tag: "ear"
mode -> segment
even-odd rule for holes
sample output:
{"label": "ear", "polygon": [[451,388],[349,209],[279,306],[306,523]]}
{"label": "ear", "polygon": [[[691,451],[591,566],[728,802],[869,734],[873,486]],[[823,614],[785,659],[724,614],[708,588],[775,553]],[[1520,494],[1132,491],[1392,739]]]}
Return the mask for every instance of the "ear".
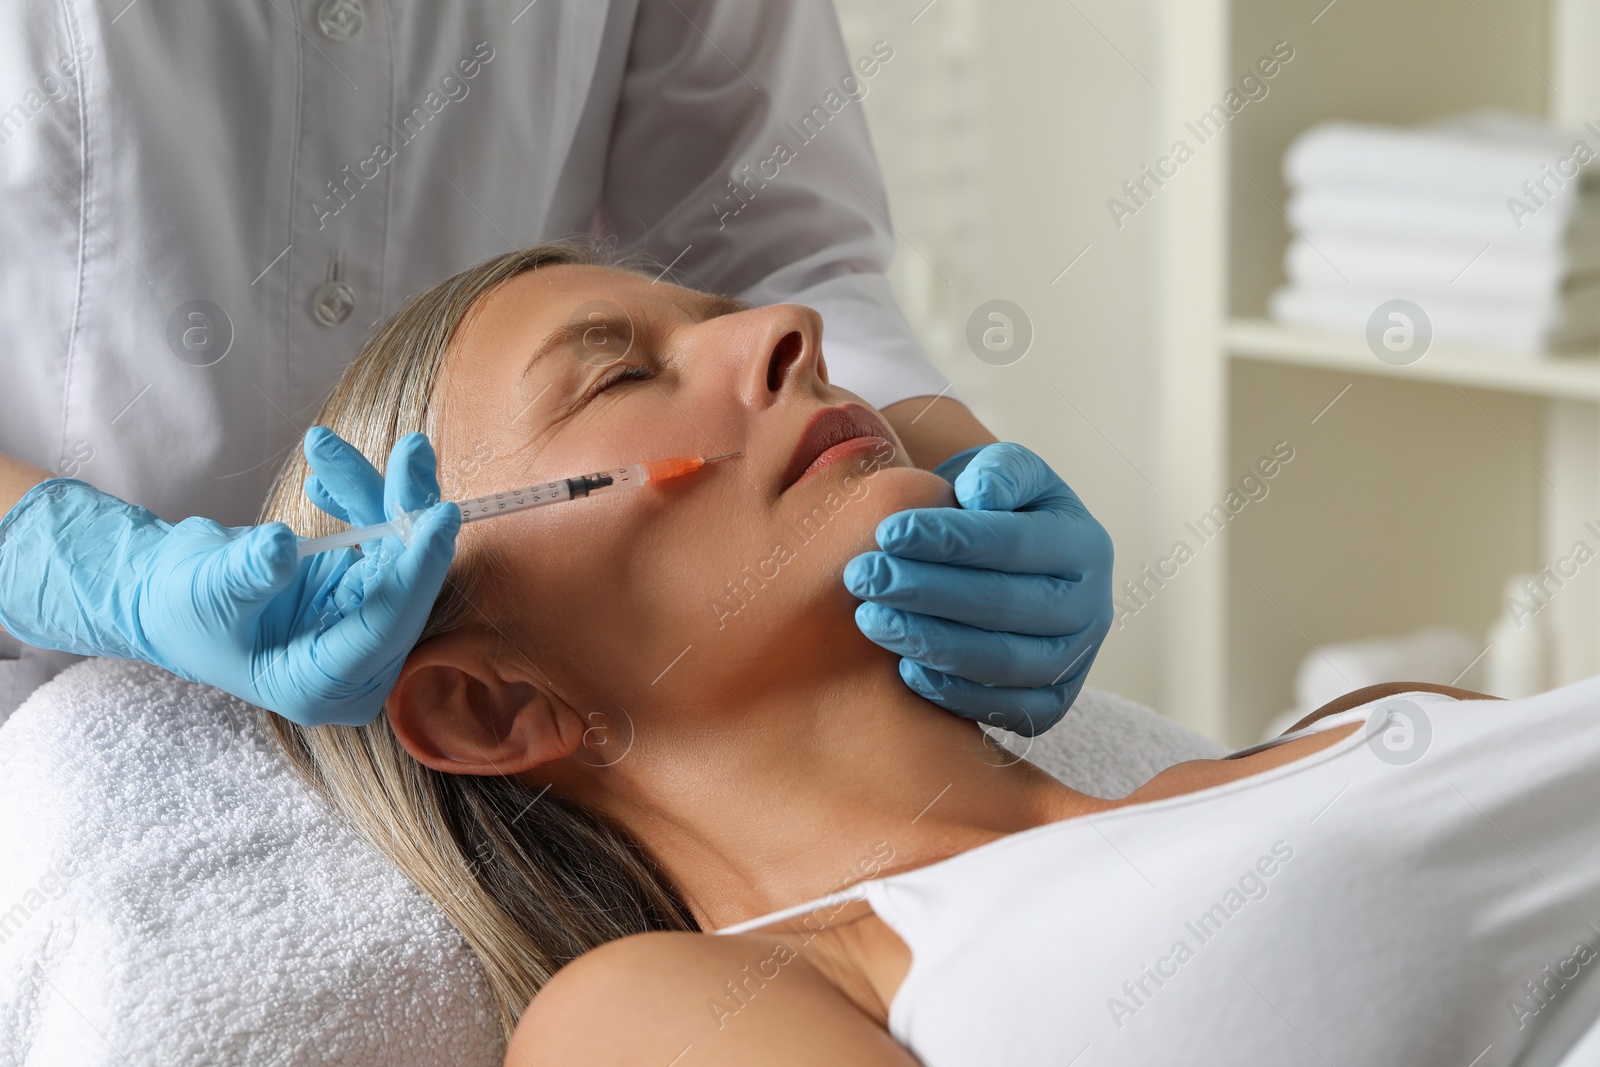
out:
{"label": "ear", "polygon": [[392,728],[404,749],[426,767],[452,774],[511,775],[569,755],[582,743],[585,725],[580,715],[551,693],[534,666],[518,653],[506,653],[500,636],[467,629],[435,637],[412,649],[384,705]]}

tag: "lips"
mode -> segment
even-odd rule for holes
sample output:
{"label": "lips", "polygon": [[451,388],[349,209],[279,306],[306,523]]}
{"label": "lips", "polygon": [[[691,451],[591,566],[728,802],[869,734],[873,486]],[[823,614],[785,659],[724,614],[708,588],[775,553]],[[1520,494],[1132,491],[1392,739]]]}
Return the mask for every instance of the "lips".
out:
{"label": "lips", "polygon": [[845,442],[863,438],[893,440],[892,432],[880,417],[867,409],[855,404],[847,404],[818,411],[807,425],[783,474],[780,491],[786,491],[802,478],[824,453]]}

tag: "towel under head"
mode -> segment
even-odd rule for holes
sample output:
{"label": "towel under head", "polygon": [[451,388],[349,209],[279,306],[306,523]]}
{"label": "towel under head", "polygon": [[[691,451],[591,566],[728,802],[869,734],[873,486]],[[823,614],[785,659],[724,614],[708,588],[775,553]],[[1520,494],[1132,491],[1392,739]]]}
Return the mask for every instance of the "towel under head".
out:
{"label": "towel under head", "polygon": [[340,822],[288,769],[252,707],[217,690],[188,683],[149,665],[94,659],[69,669],[37,692],[0,730],[0,1001],[0,1062],[7,1065],[394,1064],[498,1065],[504,1052],[481,973],[465,942],[437,909],[384,858]]}
{"label": "towel under head", "polygon": [[[503,1053],[495,1014],[476,958],[445,917],[384,858],[338,820],[290,771],[251,705],[144,664],[90,659],[42,686],[0,729],[0,1000],[0,1065],[234,1065],[240,1067],[499,1064]],[[1092,794],[1119,797],[1172,762],[1220,754],[1220,747],[1135,704],[1086,688],[1066,721],[1042,738],[1007,741],[1061,779]]]}

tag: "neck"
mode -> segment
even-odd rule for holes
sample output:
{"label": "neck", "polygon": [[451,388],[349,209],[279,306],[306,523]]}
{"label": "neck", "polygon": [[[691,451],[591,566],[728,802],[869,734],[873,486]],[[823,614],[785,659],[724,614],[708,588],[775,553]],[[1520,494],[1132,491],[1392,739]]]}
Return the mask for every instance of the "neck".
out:
{"label": "neck", "polygon": [[710,930],[826,894],[867,877],[935,862],[993,839],[1079,812],[1086,798],[990,741],[975,723],[956,717],[916,696],[900,682],[893,657],[875,648],[853,669],[826,672],[826,679],[766,688],[711,707],[676,707],[658,730],[640,723],[627,758],[597,773],[574,797],[612,819],[650,850],[704,928]]}

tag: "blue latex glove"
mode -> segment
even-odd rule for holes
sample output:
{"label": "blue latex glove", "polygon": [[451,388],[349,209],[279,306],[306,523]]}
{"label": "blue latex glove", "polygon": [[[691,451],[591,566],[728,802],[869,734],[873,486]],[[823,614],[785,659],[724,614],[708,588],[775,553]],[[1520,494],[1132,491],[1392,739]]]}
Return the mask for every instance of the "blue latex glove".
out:
{"label": "blue latex glove", "polygon": [[[302,724],[363,724],[375,717],[425,622],[453,555],[460,514],[454,503],[437,504],[418,519],[409,548],[390,538],[363,555],[349,549],[298,559],[293,531],[282,523],[232,528],[195,516],[174,525],[77,479],[49,479],[30,490],[0,523],[0,625],[27,644],[86,655],[145,660],[192,681],[210,684]],[[433,451],[423,434],[411,434],[399,441],[390,456],[386,490],[410,510],[438,500]]]}
{"label": "blue latex glove", "polygon": [[959,508],[912,509],[886,517],[875,531],[881,551],[864,553],[849,562],[843,575],[848,590],[865,601],[856,610],[857,625],[869,639],[902,656],[899,670],[906,684],[920,695],[958,715],[1032,737],[1058,723],[1076,698],[1114,616],[1111,582],[1113,554],[1110,536],[1048,465],[1030,450],[1010,442],[962,452],[935,470],[953,482]]}
{"label": "blue latex glove", "polygon": [[435,455],[424,434],[412,433],[397,443],[389,464],[390,477],[385,478],[360,451],[326,427],[314,426],[306,433],[305,452],[313,473],[304,480],[303,491],[312,503],[335,518],[356,527],[381,524],[402,510],[409,512],[432,505],[440,499]]}

